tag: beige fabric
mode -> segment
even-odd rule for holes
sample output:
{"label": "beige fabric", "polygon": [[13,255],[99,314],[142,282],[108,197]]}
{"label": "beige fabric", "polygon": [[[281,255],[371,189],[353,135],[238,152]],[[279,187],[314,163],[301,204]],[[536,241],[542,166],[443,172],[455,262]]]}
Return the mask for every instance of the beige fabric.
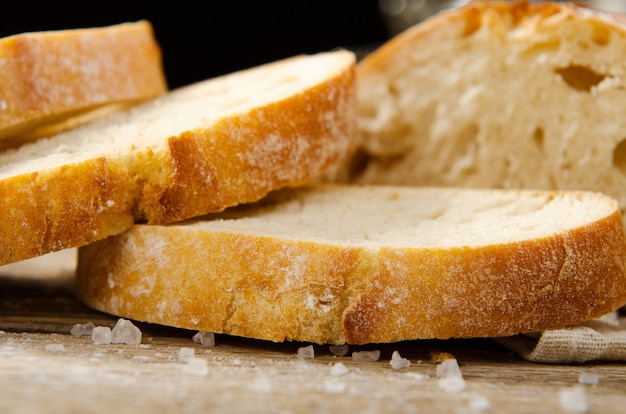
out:
{"label": "beige fabric", "polygon": [[526,360],[544,363],[581,363],[591,361],[626,361],[626,317],[621,317],[615,312],[598,319],[592,320],[582,324],[561,329],[545,331],[539,334],[518,335],[513,337],[495,339],[499,343],[517,353]]}

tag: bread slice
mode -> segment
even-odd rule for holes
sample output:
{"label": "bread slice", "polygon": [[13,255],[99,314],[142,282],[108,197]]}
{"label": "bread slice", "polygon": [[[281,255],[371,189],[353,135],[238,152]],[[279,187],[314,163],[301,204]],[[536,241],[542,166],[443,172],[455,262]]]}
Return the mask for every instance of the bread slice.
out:
{"label": "bread slice", "polygon": [[25,141],[73,127],[98,115],[98,113],[87,115],[90,110],[104,111],[103,105],[124,106],[154,97],[166,91],[167,86],[162,64],[160,48],[155,38],[151,24],[147,21],[138,21],[104,27],[35,32],[18,34],[0,39],[0,149],[20,145]]}
{"label": "bread slice", "polygon": [[0,265],[71,247],[78,247],[123,231],[139,220],[152,224],[174,222],[239,204],[256,201],[274,189],[304,184],[333,164],[343,161],[353,151],[356,139],[355,55],[345,50],[298,56],[186,86],[139,105],[0,155]]}
{"label": "bread slice", "polygon": [[461,189],[394,186],[321,185],[275,192],[257,204],[243,206],[201,219],[168,225],[136,225],[123,234],[79,248],[76,285],[77,297],[90,307],[127,318],[171,326],[276,341],[292,340],[336,344],[362,344],[433,338],[497,337],[556,328],[601,316],[626,303],[626,242],[618,202],[600,193]]}
{"label": "bread slice", "polygon": [[622,17],[567,3],[493,2],[475,1],[461,8],[444,12],[397,35],[359,63],[357,70],[358,88],[360,149],[352,161],[350,178],[355,182],[419,185],[600,191],[612,196],[626,208],[626,19]]}

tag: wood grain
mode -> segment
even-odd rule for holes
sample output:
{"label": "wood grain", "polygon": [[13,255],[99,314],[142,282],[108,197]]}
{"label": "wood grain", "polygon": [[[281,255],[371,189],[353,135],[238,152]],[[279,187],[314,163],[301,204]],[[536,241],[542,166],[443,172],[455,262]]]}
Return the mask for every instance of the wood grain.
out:
{"label": "wood grain", "polygon": [[[296,351],[306,343],[275,343],[218,335],[215,347],[204,347],[191,340],[195,332],[135,322],[143,333],[141,345],[94,345],[90,337],[74,337],[68,333],[74,324],[92,322],[96,325],[113,326],[118,318],[91,310],[73,298],[71,277],[30,278],[0,276],[0,411],[54,413],[81,412],[103,413],[174,412],[186,413],[205,412],[259,413],[382,412],[407,413],[413,412],[466,413],[493,412],[522,413],[559,412],[559,390],[579,385],[579,375],[586,372],[598,374],[601,381],[596,385],[585,385],[590,413],[623,413],[626,405],[626,364],[596,363],[580,365],[549,365],[529,363],[489,340],[414,341],[392,344],[351,347],[351,351],[379,349],[382,357],[376,363],[355,362],[349,357],[335,357],[326,346],[315,345],[315,358],[299,359]],[[461,392],[447,392],[440,388],[436,374],[437,365],[431,358],[433,352],[448,352],[458,359],[467,387]],[[205,360],[208,371],[201,373],[179,359],[179,351],[184,347],[195,349],[195,358]],[[396,371],[388,364],[394,350],[412,362],[410,367]],[[330,368],[339,361],[348,368],[348,375],[333,376]]]}

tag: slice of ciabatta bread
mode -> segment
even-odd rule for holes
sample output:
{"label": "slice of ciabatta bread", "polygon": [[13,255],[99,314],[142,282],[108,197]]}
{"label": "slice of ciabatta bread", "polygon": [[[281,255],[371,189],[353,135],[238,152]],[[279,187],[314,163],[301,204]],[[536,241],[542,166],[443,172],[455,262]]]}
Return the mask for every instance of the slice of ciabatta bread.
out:
{"label": "slice of ciabatta bread", "polygon": [[626,303],[626,242],[618,202],[602,193],[461,189],[394,186],[324,185],[278,191],[255,205],[244,205],[202,219],[167,225],[137,225],[122,234],[79,248],[76,295],[90,307],[122,317],[188,329],[209,331],[274,341],[295,340],[319,343],[358,344],[432,338],[497,337],[561,327],[601,316]]}
{"label": "slice of ciabatta bread", "polygon": [[626,206],[626,19],[569,3],[492,2],[476,1],[458,9],[446,11],[399,34],[361,61],[357,69],[360,149],[352,161],[352,180],[361,183],[376,183],[500,188],[579,189],[603,192],[616,198],[622,207]]}
{"label": "slice of ciabatta bread", "polygon": [[102,113],[104,105],[128,105],[157,96],[167,90],[160,47],[155,38],[151,24],[147,21],[138,21],[103,27],[34,32],[18,34],[0,39],[0,148],[13,147],[40,136],[71,128],[100,114],[87,112],[97,109]]}
{"label": "slice of ciabatta bread", "polygon": [[122,232],[139,220],[153,224],[174,222],[242,203],[257,201],[270,191],[283,187],[300,185],[324,172],[330,166],[344,160],[354,149],[356,137],[355,55],[349,51],[338,50],[310,55],[297,56],[186,86],[124,111],[116,113],[46,139],[0,154],[0,265],[71,247],[76,247]]}

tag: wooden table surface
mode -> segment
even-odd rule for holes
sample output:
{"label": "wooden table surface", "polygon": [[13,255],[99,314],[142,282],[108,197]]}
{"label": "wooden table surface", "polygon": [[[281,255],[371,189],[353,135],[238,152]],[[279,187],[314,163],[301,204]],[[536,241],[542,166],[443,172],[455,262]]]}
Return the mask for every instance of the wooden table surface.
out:
{"label": "wooden table surface", "polygon": [[[350,356],[336,357],[326,346],[314,345],[315,358],[302,360],[297,354],[298,348],[310,345],[302,343],[273,343],[216,334],[214,347],[202,346],[191,339],[195,332],[135,322],[142,332],[142,343],[138,345],[117,344],[97,345],[88,337],[73,337],[69,331],[75,324],[91,322],[98,326],[113,326],[118,318],[86,308],[73,297],[71,277],[30,277],[26,275],[4,275],[0,267],[0,413],[137,413],[141,412],[196,413],[216,412],[239,413],[411,413],[422,412],[451,413],[562,413],[559,394],[581,387],[585,390],[589,413],[626,413],[626,363],[591,363],[580,365],[550,365],[527,362],[490,340],[411,341],[402,343],[351,347],[349,351],[380,350],[380,359],[375,362],[354,362]],[[437,364],[434,358],[440,352],[451,354],[457,359],[466,383],[465,390],[453,392],[441,387],[436,374]],[[394,350],[412,362],[408,368],[394,369],[389,363]],[[193,348],[199,366],[180,360],[180,348]],[[599,384],[581,384],[578,379],[582,373],[598,374]],[[342,362],[349,371],[344,375],[335,375],[332,366]]]}

